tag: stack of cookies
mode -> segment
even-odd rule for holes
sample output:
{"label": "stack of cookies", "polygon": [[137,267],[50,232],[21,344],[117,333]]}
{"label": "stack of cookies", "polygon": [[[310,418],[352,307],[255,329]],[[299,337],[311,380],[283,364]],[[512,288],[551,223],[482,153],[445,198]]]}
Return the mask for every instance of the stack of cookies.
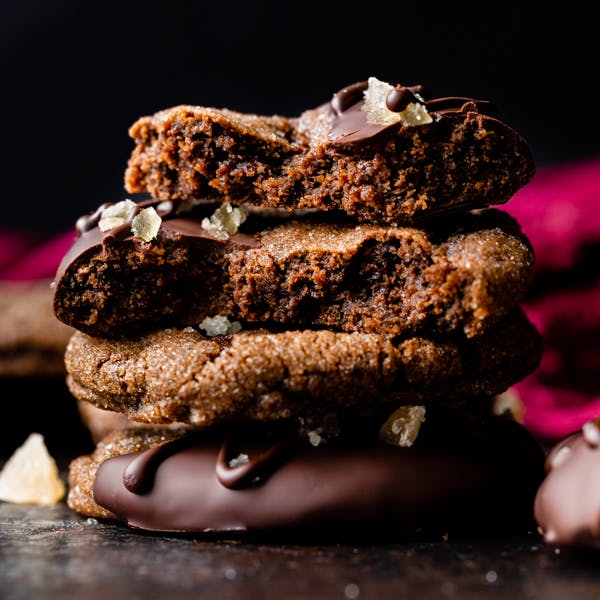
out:
{"label": "stack of cookies", "polygon": [[491,103],[458,97],[425,99],[423,87],[393,86],[372,77],[335,93],[330,101],[295,118],[243,114],[226,109],[178,106],[141,119],[129,129],[136,144],[126,171],[126,191],[143,197],[105,204],[77,221],[77,237],[58,269],[53,293],[56,317],[76,329],[65,354],[68,387],[79,402],[121,414],[144,427],[116,428],[100,441],[95,451],[70,463],[68,504],[81,514],[121,520],[134,527],[159,531],[237,531],[260,532],[442,534],[531,525],[533,497],[543,475],[543,453],[527,431],[511,416],[493,414],[493,399],[536,368],[541,355],[541,338],[518,306],[529,282],[534,257],[531,246],[511,216],[490,206],[506,203],[535,174],[531,154],[523,138],[494,115]]}

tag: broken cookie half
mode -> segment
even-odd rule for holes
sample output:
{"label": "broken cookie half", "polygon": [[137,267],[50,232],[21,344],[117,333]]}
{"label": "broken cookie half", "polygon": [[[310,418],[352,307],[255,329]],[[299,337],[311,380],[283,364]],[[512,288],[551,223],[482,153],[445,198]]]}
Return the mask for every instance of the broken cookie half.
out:
{"label": "broken cookie half", "polygon": [[491,102],[462,97],[428,98],[423,86],[392,85],[374,78],[353,84],[335,93],[331,100],[294,118],[245,114],[228,109],[181,105],[139,119],[129,131],[136,144],[128,163],[125,186],[130,193],[149,192],[153,197],[166,200],[208,197],[237,204],[294,209],[340,210],[364,222],[407,224],[441,210],[491,206],[504,203],[533,178],[535,167],[531,151],[522,136],[497,117]]}

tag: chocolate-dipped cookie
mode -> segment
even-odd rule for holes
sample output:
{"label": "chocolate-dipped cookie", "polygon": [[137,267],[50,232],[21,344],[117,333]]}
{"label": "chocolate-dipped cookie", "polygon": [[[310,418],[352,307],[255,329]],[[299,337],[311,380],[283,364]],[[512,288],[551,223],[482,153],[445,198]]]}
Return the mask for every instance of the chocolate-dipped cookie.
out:
{"label": "chocolate-dipped cookie", "polygon": [[[352,223],[338,215],[294,214],[254,210],[235,234],[216,237],[206,222],[219,205],[203,203],[181,206],[169,202],[147,201],[133,207],[121,225],[102,231],[99,226],[108,204],[79,222],[79,235],[62,262],[56,275],[54,310],[59,319],[92,336],[115,337],[137,334],[163,327],[195,325],[214,314],[249,323],[274,323],[290,328],[327,328],[339,331],[374,332],[391,335],[461,332],[470,337],[489,329],[519,302],[529,281],[534,258],[532,248],[514,220],[505,213],[494,209],[437,220],[426,227],[397,227]],[[140,210],[155,210],[160,222],[155,237],[146,242],[132,233],[131,223]]]}
{"label": "chocolate-dipped cookie", "polygon": [[580,431],[576,432],[562,440],[551,449],[546,459],[546,476],[535,497],[535,516],[539,530],[548,544],[560,546],[593,547],[600,549],[600,418],[586,423]]}
{"label": "chocolate-dipped cookie", "polygon": [[427,93],[420,87],[392,86],[374,78],[340,89],[328,103],[293,118],[244,114],[230,110],[182,105],[139,119],[129,130],[136,144],[126,171],[126,188],[130,193],[147,192],[160,199],[189,199],[208,196],[236,204],[249,203],[258,206],[342,210],[360,220],[402,225],[441,209],[503,204],[533,177],[535,169],[531,151],[522,137],[496,116],[490,102],[458,97],[425,99]]}
{"label": "chocolate-dipped cookie", "polygon": [[299,532],[312,538],[331,533],[351,539],[360,536],[400,536],[421,533],[482,533],[529,526],[532,522],[532,499],[543,474],[543,452],[527,431],[514,421],[499,417],[469,417],[452,412],[430,412],[426,418],[412,447],[398,447],[381,441],[369,420],[360,419],[360,428],[340,429],[334,437],[316,445],[297,435],[289,421],[273,427],[228,427],[183,434],[175,430],[135,430],[115,432],[99,443],[93,454],[75,459],[69,468],[69,507],[85,515],[121,520],[133,527],[157,531],[202,532]]}
{"label": "chocolate-dipped cookie", "polygon": [[249,330],[209,338],[193,328],[160,330],[139,338],[113,340],[94,338],[80,332],[73,334],[65,355],[69,387],[74,396],[103,408],[123,413],[134,420],[158,423],[176,421],[198,425],[233,419],[271,420],[338,407],[450,402],[474,396],[498,394],[528,374],[537,366],[541,353],[541,341],[536,329],[518,308],[492,330],[469,340],[459,338],[412,337],[395,339],[378,334],[342,333],[325,330],[304,330],[272,332],[263,329]]}

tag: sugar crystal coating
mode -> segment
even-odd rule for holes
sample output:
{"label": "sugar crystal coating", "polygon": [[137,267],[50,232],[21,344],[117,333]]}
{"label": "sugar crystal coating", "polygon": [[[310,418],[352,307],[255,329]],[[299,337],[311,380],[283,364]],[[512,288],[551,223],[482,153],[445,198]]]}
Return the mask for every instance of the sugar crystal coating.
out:
{"label": "sugar crystal coating", "polygon": [[491,331],[467,341],[418,337],[395,339],[383,335],[312,330],[270,332],[264,329],[244,330],[230,336],[206,337],[195,331],[165,329],[129,340],[96,339],[76,331],[65,354],[69,388],[74,396],[107,409],[123,412],[134,420],[159,423],[177,421],[194,425],[208,425],[230,419],[270,420],[314,413],[315,409],[334,412],[340,407],[398,406],[408,404],[450,403],[468,396],[480,397],[499,393],[532,371],[540,361],[541,341],[535,328],[520,310],[509,315]]}

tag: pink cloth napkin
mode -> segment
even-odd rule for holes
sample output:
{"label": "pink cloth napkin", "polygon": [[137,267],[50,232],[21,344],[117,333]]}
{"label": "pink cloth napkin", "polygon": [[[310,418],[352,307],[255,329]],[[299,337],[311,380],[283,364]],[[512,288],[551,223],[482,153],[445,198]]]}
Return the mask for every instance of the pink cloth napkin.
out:
{"label": "pink cloth napkin", "polygon": [[75,231],[70,231],[49,239],[45,236],[30,232],[20,232],[0,231],[0,280],[15,281],[27,281],[41,279],[53,279],[61,259],[75,239]]}
{"label": "pink cloth napkin", "polygon": [[[524,424],[537,436],[552,442],[578,429],[589,419],[600,416],[600,157],[574,163],[540,169],[533,181],[501,208],[515,217],[531,241],[536,253],[536,262],[531,289],[522,306],[544,337],[544,354],[539,369],[513,387],[525,405]],[[20,234],[8,231],[0,232],[0,280],[27,280],[53,277],[60,260],[74,239],[74,232],[70,231],[50,239],[42,239],[31,233]]]}
{"label": "pink cloth napkin", "polygon": [[537,436],[553,442],[579,429],[588,420],[600,416],[600,157],[540,170],[532,182],[516,194],[504,208],[516,218],[536,251],[536,262],[532,284],[524,303],[525,310],[544,338],[544,354],[539,368],[514,387],[525,406],[524,424]]}

